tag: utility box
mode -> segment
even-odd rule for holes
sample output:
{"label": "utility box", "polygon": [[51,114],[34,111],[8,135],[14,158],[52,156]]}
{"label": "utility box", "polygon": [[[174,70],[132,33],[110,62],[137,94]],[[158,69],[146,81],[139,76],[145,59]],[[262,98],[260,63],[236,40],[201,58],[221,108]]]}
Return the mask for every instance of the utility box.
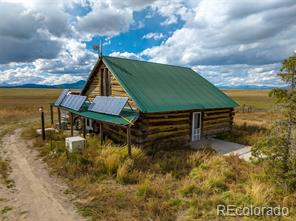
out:
{"label": "utility box", "polygon": [[68,152],[73,152],[75,150],[79,150],[84,148],[85,146],[85,142],[87,141],[83,138],[79,136],[74,136],[76,137],[69,137],[65,138],[65,144],[67,148],[70,151]]}

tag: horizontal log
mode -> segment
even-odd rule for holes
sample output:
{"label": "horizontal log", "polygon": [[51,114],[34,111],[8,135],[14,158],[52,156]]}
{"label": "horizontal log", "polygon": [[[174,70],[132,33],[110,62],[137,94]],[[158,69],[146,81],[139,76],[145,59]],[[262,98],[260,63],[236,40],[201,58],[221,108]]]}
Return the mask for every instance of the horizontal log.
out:
{"label": "horizontal log", "polygon": [[203,131],[204,130],[215,128],[226,127],[228,126],[229,128],[231,124],[229,123],[231,122],[228,122],[224,123],[210,125],[207,125],[203,127]]}
{"label": "horizontal log", "polygon": [[188,112],[178,113],[179,112],[175,113],[171,113],[155,114],[143,114],[143,117],[148,119],[153,118],[159,118],[174,117],[189,117],[190,115],[190,113]]}
{"label": "horizontal log", "polygon": [[224,117],[229,117],[230,115],[230,113],[221,113],[223,114],[211,115],[204,115],[203,118],[204,120],[211,119],[219,118]]}
{"label": "horizontal log", "polygon": [[143,120],[149,123],[162,122],[172,122],[172,124],[177,121],[182,121],[186,120],[185,121],[189,119],[186,117],[179,117],[177,118],[166,118],[162,119],[158,118],[154,119],[147,119]]}
{"label": "horizontal log", "polygon": [[119,85],[115,84],[113,84],[111,83],[112,88],[117,90],[121,90],[124,91],[124,90],[121,85],[117,84]]}
{"label": "horizontal log", "polygon": [[178,124],[168,125],[164,125],[148,126],[146,127],[148,131],[151,130],[157,129],[162,130],[170,129],[173,128],[177,129],[183,127],[189,127],[190,125],[186,123],[184,124]]}
{"label": "horizontal log", "polygon": [[190,131],[190,129],[187,125],[186,127],[178,128],[179,129],[173,128],[172,128],[164,130],[150,130],[145,133],[142,133],[148,136],[151,135],[156,134],[160,135],[159,134],[163,133],[172,132],[176,133],[184,131],[184,130],[189,131]]}
{"label": "horizontal log", "polygon": [[[104,133],[106,133],[111,136],[114,135],[115,135],[124,141],[126,140],[126,131],[119,130],[115,130],[109,127],[105,127],[104,129]],[[131,134],[131,140],[132,142],[136,142],[137,141],[137,137],[133,134]]]}
{"label": "horizontal log", "polygon": [[213,113],[226,112],[230,112],[234,110],[232,109],[218,109],[216,110],[205,110],[204,113],[209,114]]}
{"label": "horizontal log", "polygon": [[185,130],[175,131],[165,132],[161,132],[153,134],[151,134],[147,135],[147,139],[151,139],[164,138],[176,135],[185,134],[183,135],[189,134],[190,131],[187,129],[183,129]]}
{"label": "horizontal log", "polygon": [[226,121],[230,122],[231,120],[229,117],[227,118],[219,118],[207,120],[203,120],[203,124],[205,125],[208,124],[214,124],[212,123],[216,124],[214,123],[224,122],[228,122]]}
{"label": "horizontal log", "polygon": [[142,120],[138,119],[137,124],[137,126],[142,128],[143,127],[151,126],[168,125],[174,125],[179,124],[177,125],[184,124],[188,124],[188,125],[190,124],[189,120],[177,121],[171,122],[173,121],[169,121],[163,122],[165,121],[157,122],[147,122],[146,120]]}
{"label": "horizontal log", "polygon": [[215,129],[204,131],[203,130],[203,134],[204,136],[209,135],[215,135],[219,133],[226,132],[232,130],[228,127],[223,128]]}

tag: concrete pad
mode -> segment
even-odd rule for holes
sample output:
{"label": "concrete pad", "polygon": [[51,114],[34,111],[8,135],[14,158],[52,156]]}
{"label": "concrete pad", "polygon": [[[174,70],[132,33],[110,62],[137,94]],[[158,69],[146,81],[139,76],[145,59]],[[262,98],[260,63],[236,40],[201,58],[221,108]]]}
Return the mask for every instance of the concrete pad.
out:
{"label": "concrete pad", "polygon": [[208,140],[214,150],[218,151],[217,152],[227,156],[228,155],[237,155],[241,158],[247,160],[249,160],[251,156],[251,146],[248,146],[235,143],[217,139],[212,138]]}

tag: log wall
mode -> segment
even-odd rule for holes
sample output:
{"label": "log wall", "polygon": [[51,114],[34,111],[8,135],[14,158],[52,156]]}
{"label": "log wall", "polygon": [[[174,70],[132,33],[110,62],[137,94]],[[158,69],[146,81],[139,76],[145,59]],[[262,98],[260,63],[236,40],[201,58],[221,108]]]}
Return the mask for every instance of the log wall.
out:
{"label": "log wall", "polygon": [[90,80],[90,82],[86,91],[84,95],[88,97],[89,100],[92,100],[96,97],[94,96],[99,96],[101,94],[100,87],[100,68],[99,71],[95,73],[94,74]]}
{"label": "log wall", "polygon": [[[90,82],[88,85],[88,87],[85,92],[84,95],[86,95],[91,102],[95,97],[95,96],[99,96],[102,95],[101,90],[101,83],[106,89],[102,92],[104,92],[103,95],[107,96],[105,95],[116,97],[128,97],[129,99],[129,103],[132,107],[136,109],[137,107],[135,103],[125,91],[120,84],[113,74],[109,71],[107,69],[104,64],[102,64],[93,75],[90,80]],[[105,69],[104,70],[103,78],[101,78],[101,69]]]}
{"label": "log wall", "polygon": [[[192,112],[202,112],[202,137],[208,137],[213,136],[219,133],[231,130],[234,113],[232,109],[216,109],[218,110],[198,111],[171,112],[163,113],[151,113],[147,114],[141,113],[139,118],[136,122],[134,126],[131,127],[131,138],[132,144],[144,147],[171,148],[176,147],[185,147],[191,144],[192,122]],[[126,129],[115,125],[104,125],[104,130],[111,139],[121,143],[126,143]]]}
{"label": "log wall", "polygon": [[229,131],[231,130],[233,121],[234,111],[233,109],[218,109],[216,110],[208,110],[203,112],[202,120],[203,124],[202,131],[202,135],[205,137],[214,135],[222,132]]}
{"label": "log wall", "polygon": [[113,74],[110,74],[111,93],[111,96],[118,97],[128,97],[129,99],[129,103],[132,107],[136,108],[136,105],[134,101],[133,101],[122,87],[118,81],[114,76]]}

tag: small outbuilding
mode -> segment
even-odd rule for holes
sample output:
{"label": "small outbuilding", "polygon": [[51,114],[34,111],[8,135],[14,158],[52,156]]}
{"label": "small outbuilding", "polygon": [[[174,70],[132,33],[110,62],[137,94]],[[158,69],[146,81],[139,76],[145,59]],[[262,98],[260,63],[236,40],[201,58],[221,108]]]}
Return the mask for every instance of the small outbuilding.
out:
{"label": "small outbuilding", "polygon": [[[132,144],[144,147],[150,146],[163,147],[187,146],[200,140],[232,129],[234,109],[238,104],[212,84],[190,68],[129,59],[106,56],[101,56],[91,72],[80,95],[71,95],[81,97],[73,100],[74,106],[69,105],[70,98],[60,96],[60,102],[56,102],[55,106],[70,112],[73,126],[73,118],[77,116],[83,119],[84,131],[88,128],[101,133],[101,137],[105,136],[117,142]],[[68,98],[68,104],[63,105]],[[75,106],[77,102],[81,104]]]}

